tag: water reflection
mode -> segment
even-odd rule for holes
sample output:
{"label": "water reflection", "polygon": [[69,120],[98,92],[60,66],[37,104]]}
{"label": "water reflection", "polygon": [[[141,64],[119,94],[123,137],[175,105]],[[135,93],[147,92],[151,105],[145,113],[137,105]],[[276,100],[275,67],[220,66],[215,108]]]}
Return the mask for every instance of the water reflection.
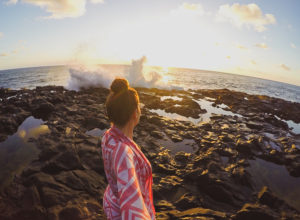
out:
{"label": "water reflection", "polygon": [[22,170],[31,161],[37,156],[38,151],[34,144],[28,141],[30,137],[31,138],[36,138],[40,135],[45,134],[50,132],[50,131],[47,125],[43,125],[44,121],[35,118],[31,116],[24,120],[24,121],[19,127],[16,133],[8,137],[5,141],[0,143],[0,164],[1,168],[0,175],[0,188],[1,188],[10,182],[15,174]]}
{"label": "water reflection", "polygon": [[290,176],[285,166],[274,164],[275,163],[265,161],[261,159],[257,159],[255,160],[249,160],[250,165],[251,166],[247,168],[250,173],[255,181],[256,186],[259,191],[263,186],[267,186],[277,195],[283,199],[292,206],[296,208],[300,211],[300,178]]}
{"label": "water reflection", "polygon": [[264,141],[264,145],[267,146],[269,146],[274,150],[281,152],[282,151],[281,148],[277,143],[270,140],[271,141]]}
{"label": "water reflection", "polygon": [[224,104],[221,104],[217,106],[219,107],[214,107],[213,104],[214,102],[206,100],[207,98],[205,99],[193,100],[198,103],[201,108],[206,110],[208,112],[202,115],[201,114],[202,122],[207,122],[209,121],[212,114],[217,114],[233,116],[243,117],[242,115],[234,113],[230,111],[225,110],[222,108],[228,108],[228,106]]}
{"label": "water reflection", "polygon": [[174,156],[176,153],[182,151],[186,153],[194,153],[198,148],[198,146],[193,139],[184,139],[183,141],[177,142],[174,143],[170,138],[165,135],[164,134],[164,138],[156,141],[159,146],[162,146],[169,150],[170,150],[170,154]]}
{"label": "water reflection", "polygon": [[161,101],[163,101],[167,99],[171,99],[177,101],[182,101],[182,98],[177,96],[162,96],[160,97]]}
{"label": "water reflection", "polygon": [[156,113],[161,116],[164,117],[175,120],[188,121],[190,121],[196,124],[200,122],[202,120],[198,119],[195,119],[191,117],[187,117],[180,115],[176,113],[168,113],[164,110],[158,109],[150,109],[149,111],[153,113]]}
{"label": "water reflection", "polygon": [[279,120],[286,122],[291,130],[296,134],[300,134],[300,123],[296,123],[291,120],[285,120],[281,118],[276,115],[274,115],[276,119],[277,118]]}
{"label": "water reflection", "polygon": [[269,138],[275,140],[273,139],[277,139],[276,138],[275,134],[270,133],[268,132],[264,132],[264,135]]}
{"label": "water reflection", "polygon": [[94,128],[94,129],[87,131],[86,134],[89,135],[96,137],[102,136],[104,134],[105,130],[104,128],[103,130],[98,128]]}
{"label": "water reflection", "polygon": [[[219,105],[218,107],[214,107],[213,104],[214,102],[209,101],[204,99],[197,100],[193,100],[198,103],[201,108],[207,110],[207,113],[201,114],[200,113],[199,118],[196,119],[191,117],[187,117],[180,115],[176,113],[168,113],[164,110],[158,109],[150,109],[150,112],[156,113],[161,116],[174,120],[176,120],[189,121],[197,125],[201,122],[208,122],[210,121],[210,117],[214,114],[218,114],[225,115],[243,117],[243,116],[239,114],[233,113],[231,111],[227,111],[221,108],[228,108],[228,106],[224,104]],[[176,97],[174,96],[167,96],[170,97]]]}

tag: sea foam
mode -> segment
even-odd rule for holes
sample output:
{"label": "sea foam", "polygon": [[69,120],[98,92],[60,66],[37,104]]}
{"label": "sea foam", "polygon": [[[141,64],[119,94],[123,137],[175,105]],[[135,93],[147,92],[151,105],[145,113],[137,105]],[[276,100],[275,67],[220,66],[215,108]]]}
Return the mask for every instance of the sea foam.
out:
{"label": "sea foam", "polygon": [[[152,70],[146,71],[144,65],[147,60],[145,56],[141,58],[136,60],[132,60],[131,64],[126,68],[122,70],[116,71],[111,70],[108,68],[98,67],[88,68],[84,66],[74,67],[69,69],[70,74],[70,78],[67,84],[66,88],[70,90],[74,90],[78,91],[82,88],[98,87],[102,87],[109,88],[112,81],[117,77],[123,77],[127,79],[132,87],[160,88],[169,89],[174,89],[175,87],[168,85],[168,83],[163,80],[163,73]],[[180,89],[178,86],[176,89]]]}

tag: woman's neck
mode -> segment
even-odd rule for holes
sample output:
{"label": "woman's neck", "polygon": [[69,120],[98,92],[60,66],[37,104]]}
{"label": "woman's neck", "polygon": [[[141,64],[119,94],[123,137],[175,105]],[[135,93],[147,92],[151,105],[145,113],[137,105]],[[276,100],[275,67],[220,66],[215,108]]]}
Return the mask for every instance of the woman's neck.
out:
{"label": "woman's neck", "polygon": [[126,124],[126,125],[122,127],[115,125],[123,134],[132,140],[133,140],[133,132],[134,126],[133,126],[129,123]]}

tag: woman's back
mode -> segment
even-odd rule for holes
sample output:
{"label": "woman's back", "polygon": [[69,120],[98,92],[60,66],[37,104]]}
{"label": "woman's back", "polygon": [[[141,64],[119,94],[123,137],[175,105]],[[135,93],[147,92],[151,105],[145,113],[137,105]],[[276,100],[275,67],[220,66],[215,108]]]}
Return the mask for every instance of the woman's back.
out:
{"label": "woman's back", "polygon": [[135,219],[135,217],[142,219],[155,219],[155,212],[153,204],[152,189],[152,172],[150,163],[134,142],[123,134],[119,129],[112,125],[112,128],[107,131],[103,137],[101,147],[102,145],[102,154],[106,176],[109,183],[104,195],[103,206],[108,219]]}

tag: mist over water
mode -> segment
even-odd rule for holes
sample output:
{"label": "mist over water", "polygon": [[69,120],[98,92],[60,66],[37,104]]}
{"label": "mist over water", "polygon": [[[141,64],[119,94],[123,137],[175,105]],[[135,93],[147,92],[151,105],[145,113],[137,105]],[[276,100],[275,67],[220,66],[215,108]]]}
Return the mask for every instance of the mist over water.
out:
{"label": "mist over water", "polygon": [[70,74],[70,78],[66,87],[67,89],[71,90],[75,90],[77,91],[81,89],[79,88],[99,87],[103,87],[108,88],[110,84],[115,77],[111,74],[110,74],[101,68],[98,68],[98,70],[90,70],[80,67],[81,68],[76,67],[78,68],[70,68],[69,70]]}
{"label": "mist over water", "polygon": [[32,89],[38,86],[54,85],[67,87],[67,89],[78,90],[82,88],[101,86],[108,88],[115,77],[124,77],[128,79],[132,87],[151,87],[169,89],[222,89],[226,88],[230,90],[245,92],[249,94],[257,94],[280,98],[291,101],[300,102],[300,86],[240,75],[192,69],[176,68],[170,68],[166,69],[161,67],[145,66],[146,58],[142,58],[137,60],[132,60],[131,65],[105,64],[87,67],[83,65],[36,67],[16,69],[4,70],[0,71],[0,87],[15,89],[27,88]]}
{"label": "mist over water", "polygon": [[128,68],[120,68],[117,70],[112,69],[98,66],[88,67],[84,66],[74,67],[70,68],[70,78],[66,87],[67,89],[72,90],[80,90],[80,88],[99,87],[99,86],[109,88],[112,81],[117,77],[123,77],[127,79],[132,87],[160,88],[171,89],[173,88],[180,89],[182,88],[178,86],[173,86],[163,81],[163,77],[162,73],[157,72],[153,70],[145,70],[144,65],[148,59],[145,56],[136,60],[132,60],[132,64],[126,67]]}

